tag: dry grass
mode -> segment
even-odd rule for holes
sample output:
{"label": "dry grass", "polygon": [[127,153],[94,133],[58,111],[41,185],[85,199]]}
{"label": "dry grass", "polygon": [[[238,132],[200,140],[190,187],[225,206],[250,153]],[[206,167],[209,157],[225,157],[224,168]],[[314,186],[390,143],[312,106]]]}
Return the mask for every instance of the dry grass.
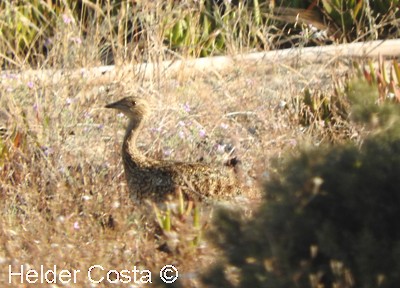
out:
{"label": "dry grass", "polygon": [[[89,286],[86,270],[93,265],[102,265],[106,270],[139,269],[148,269],[154,272],[167,264],[175,265],[188,285],[198,286],[197,277],[203,267],[208,265],[217,255],[204,236],[199,244],[193,245],[195,227],[189,218],[173,218],[173,233],[167,233],[158,227],[153,211],[147,207],[137,207],[130,201],[126,189],[120,157],[120,148],[126,119],[103,108],[105,104],[126,94],[137,94],[149,100],[154,109],[139,140],[140,149],[149,156],[159,158],[211,162],[221,166],[229,157],[236,156],[241,162],[240,177],[246,188],[245,198],[251,205],[245,205],[250,212],[259,200],[259,185],[270,169],[269,160],[289,153],[305,139],[310,140],[297,123],[298,100],[304,87],[329,90],[332,77],[339,77],[346,68],[328,67],[317,64],[300,65],[261,63],[243,63],[231,70],[212,75],[181,75],[172,79],[160,78],[157,82],[121,79],[117,82],[94,86],[84,82],[72,83],[66,78],[56,86],[44,87],[37,83],[21,83],[17,78],[12,86],[0,86],[2,107],[1,114],[7,131],[2,140],[1,171],[1,184],[0,279],[8,285],[8,264],[16,269],[23,265],[39,270],[41,264],[47,269],[80,269],[77,279],[77,287]],[[202,234],[206,233],[211,215],[209,209],[202,209]],[[12,287],[24,287],[15,276]],[[153,283],[158,277],[158,273],[152,273]]]}
{"label": "dry grass", "polygon": [[[147,155],[159,159],[173,159],[187,161],[204,161],[221,167],[230,157],[237,157],[241,162],[238,176],[246,189],[243,199],[237,203],[230,203],[251,212],[260,200],[260,184],[269,175],[271,158],[283,159],[285,155],[296,153],[296,148],[303,143],[319,143],[322,135],[308,133],[298,124],[304,88],[332,92],[334,79],[343,77],[348,65],[342,62],[318,63],[269,63],[261,62],[238,63],[232,69],[210,74],[188,73],[169,78],[161,75],[145,82],[140,77],[119,79],[110,84],[71,80],[67,75],[58,83],[51,85],[18,78],[17,74],[1,74],[8,81],[0,81],[0,126],[7,130],[0,130],[0,286],[25,287],[15,275],[12,284],[8,283],[10,264],[14,272],[22,265],[27,269],[54,269],[80,270],[75,287],[97,287],[87,278],[87,271],[91,265],[103,265],[103,277],[108,270],[146,269],[153,271],[152,282],[157,282],[159,269],[168,263],[177,267],[186,287],[200,287],[198,276],[219,254],[205,238],[212,215],[210,208],[202,207],[200,228],[193,224],[192,215],[184,216],[173,214],[171,231],[161,230],[151,206],[137,207],[130,201],[126,188],[120,154],[120,148],[126,119],[102,107],[125,94],[141,95],[149,101],[153,109],[139,140],[140,149]],[[101,63],[99,48],[103,40],[115,43],[119,35],[108,35],[104,25],[89,28],[86,38],[82,41],[78,23],[58,20],[59,29],[53,38],[53,47],[43,63],[43,67],[93,67]],[[166,50],[159,41],[162,31],[153,31],[157,25],[144,29],[155,33],[146,34],[148,45],[145,58],[161,60]],[[118,64],[124,59],[123,51],[133,52],[123,47],[113,47]],[[243,50],[240,42],[229,46],[232,53]],[[17,65],[23,72],[26,68],[23,59],[16,59]],[[111,286],[106,279],[98,287]],[[132,278],[131,287],[135,287]]]}

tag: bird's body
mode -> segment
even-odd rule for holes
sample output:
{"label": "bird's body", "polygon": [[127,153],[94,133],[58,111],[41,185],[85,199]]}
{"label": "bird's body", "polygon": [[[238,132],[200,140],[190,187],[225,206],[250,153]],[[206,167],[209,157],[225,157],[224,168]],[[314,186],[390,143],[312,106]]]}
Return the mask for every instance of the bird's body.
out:
{"label": "bird's body", "polygon": [[240,190],[234,178],[228,173],[224,173],[223,169],[217,169],[201,163],[193,163],[159,160],[152,159],[144,156],[136,147],[136,140],[141,127],[148,110],[147,104],[144,100],[134,97],[127,97],[106,106],[108,108],[113,108],[122,112],[129,118],[129,122],[125,135],[122,147],[122,156],[125,174],[131,198],[139,202],[144,199],[150,199],[158,202],[166,200],[169,195],[173,195],[179,190],[188,198],[195,200],[200,200],[221,199],[238,194]]}

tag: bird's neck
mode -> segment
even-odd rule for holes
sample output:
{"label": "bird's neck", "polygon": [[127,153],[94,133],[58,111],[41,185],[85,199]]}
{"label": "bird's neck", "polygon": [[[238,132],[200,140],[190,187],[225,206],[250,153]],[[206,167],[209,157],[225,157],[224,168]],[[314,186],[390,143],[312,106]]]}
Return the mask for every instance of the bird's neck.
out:
{"label": "bird's neck", "polygon": [[122,148],[122,152],[124,156],[124,161],[127,162],[133,162],[129,165],[135,164],[133,165],[139,165],[139,163],[145,161],[146,157],[140,153],[141,152],[137,149],[137,145],[136,143],[139,132],[142,127],[142,121],[137,121],[134,119],[130,119],[125,135]]}

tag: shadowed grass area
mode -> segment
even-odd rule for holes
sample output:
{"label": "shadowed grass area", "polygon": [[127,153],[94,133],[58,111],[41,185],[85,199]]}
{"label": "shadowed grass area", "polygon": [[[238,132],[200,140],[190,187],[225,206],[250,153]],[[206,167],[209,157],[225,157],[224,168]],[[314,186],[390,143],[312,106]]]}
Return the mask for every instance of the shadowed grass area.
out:
{"label": "shadowed grass area", "polygon": [[[275,166],[279,173],[274,173],[266,183],[264,191],[263,203],[251,218],[245,219],[244,215],[232,209],[219,210],[215,218],[215,223],[210,234],[213,243],[223,252],[223,256],[204,275],[203,280],[207,287],[341,287],[396,287],[400,280],[397,272],[399,268],[400,234],[396,224],[400,213],[399,206],[400,200],[398,186],[399,148],[399,105],[389,97],[377,105],[378,91],[371,88],[367,81],[352,81],[349,85],[347,94],[352,104],[352,118],[370,128],[369,135],[363,138],[362,144],[348,143],[337,145],[322,145],[318,148],[306,149],[283,165]],[[233,280],[232,273],[236,276]]]}

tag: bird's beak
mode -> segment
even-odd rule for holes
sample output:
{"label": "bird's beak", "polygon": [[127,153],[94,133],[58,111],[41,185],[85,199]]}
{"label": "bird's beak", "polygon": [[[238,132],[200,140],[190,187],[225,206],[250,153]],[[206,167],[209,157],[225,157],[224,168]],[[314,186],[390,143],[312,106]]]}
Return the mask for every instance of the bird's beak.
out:
{"label": "bird's beak", "polygon": [[106,105],[105,108],[120,109],[125,105],[121,102],[123,101],[121,100],[114,102]]}

